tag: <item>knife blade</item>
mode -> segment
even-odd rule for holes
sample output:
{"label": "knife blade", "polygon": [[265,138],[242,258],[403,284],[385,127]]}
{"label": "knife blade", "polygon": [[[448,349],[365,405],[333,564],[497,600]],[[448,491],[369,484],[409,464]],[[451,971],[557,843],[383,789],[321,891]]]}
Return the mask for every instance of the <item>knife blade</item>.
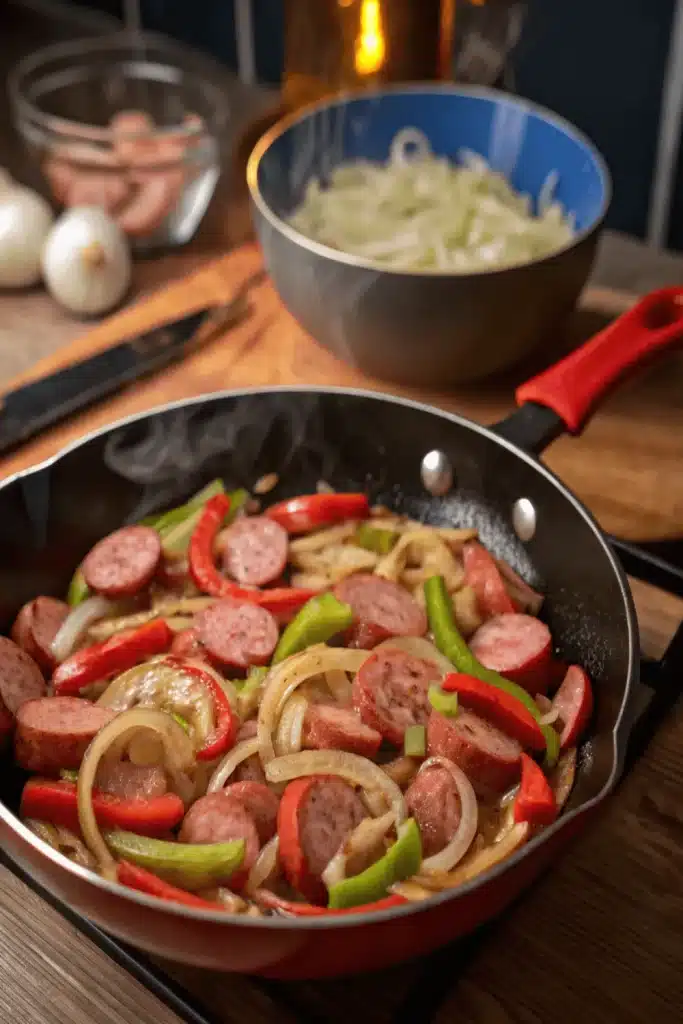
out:
{"label": "knife blade", "polygon": [[121,390],[124,386],[156,372],[180,360],[192,351],[205,344],[220,331],[235,325],[243,318],[248,308],[248,294],[266,275],[262,269],[249,276],[225,304],[205,308],[126,340],[84,360],[0,396],[0,456],[66,418]]}

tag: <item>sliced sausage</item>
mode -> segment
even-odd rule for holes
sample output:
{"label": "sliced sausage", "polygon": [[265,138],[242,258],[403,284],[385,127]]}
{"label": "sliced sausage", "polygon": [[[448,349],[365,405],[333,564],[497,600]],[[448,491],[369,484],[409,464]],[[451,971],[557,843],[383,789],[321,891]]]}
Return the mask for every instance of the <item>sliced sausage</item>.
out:
{"label": "sliced sausage", "polygon": [[136,188],[135,192],[116,217],[117,222],[126,235],[135,238],[147,236],[158,230],[174,209],[180,197],[184,182],[183,170],[169,169],[155,171],[137,172],[129,176]]}
{"label": "sliced sausage", "polygon": [[220,665],[241,668],[265,664],[270,660],[278,641],[278,626],[273,616],[265,609],[250,603],[238,603],[228,599],[216,603],[196,616],[195,626],[199,640],[204,646],[210,658]]}
{"label": "sliced sausage", "polygon": [[180,842],[200,844],[225,842],[242,839],[245,841],[245,852],[241,868],[228,879],[231,887],[240,888],[244,885],[249,871],[257,858],[260,844],[257,827],[252,817],[242,804],[237,801],[224,791],[206,794],[196,801],[185,816],[179,835]]}
{"label": "sliced sausage", "polygon": [[122,110],[112,117],[110,125],[114,141],[114,150],[119,160],[126,164],[135,164],[141,157],[149,159],[148,154],[151,150],[156,159],[154,133],[155,125],[151,117],[145,111],[131,110]]}
{"label": "sliced sausage", "polygon": [[51,189],[54,200],[61,205],[65,205],[75,177],[73,169],[68,161],[54,156],[46,160],[43,165],[43,171]]}
{"label": "sliced sausage", "polygon": [[17,712],[15,742],[15,753],[17,762],[27,770],[48,774],[57,772],[61,769],[78,769],[87,747],[99,730],[113,718],[115,713],[111,709],[97,706],[86,700],[75,697],[62,696],[58,697],[44,697],[24,703]]}
{"label": "sliced sausage", "polygon": [[538,619],[528,615],[515,613],[495,616],[487,621],[474,633],[469,642],[470,649],[484,666],[498,672],[522,686],[533,696],[547,691],[550,680],[552,649],[552,638],[548,627]]}
{"label": "sliced sausage", "polygon": [[429,719],[427,736],[429,754],[445,756],[455,763],[465,772],[477,793],[484,797],[502,793],[514,783],[519,775],[522,749],[519,743],[491,724],[472,712],[463,710],[453,719],[434,712]]}
{"label": "sliced sausage", "polygon": [[0,699],[10,714],[15,715],[23,703],[43,696],[46,692],[46,684],[38,665],[23,649],[10,639],[0,636]]}
{"label": "sliced sausage", "polygon": [[283,572],[287,561],[288,549],[288,534],[278,523],[264,516],[245,516],[236,520],[222,535],[223,563],[224,571],[241,584],[255,586],[261,586],[271,583],[279,578]]}
{"label": "sliced sausage", "polygon": [[11,633],[12,639],[29,654],[45,673],[51,673],[56,664],[51,648],[52,642],[63,622],[70,610],[66,603],[51,597],[41,596],[23,606],[13,625]]}
{"label": "sliced sausage", "polygon": [[133,595],[141,591],[151,582],[161,558],[161,542],[158,533],[149,526],[128,526],[115,531],[96,544],[83,561],[82,570],[85,581],[91,590],[109,597],[120,597]]}
{"label": "sliced sausage", "polygon": [[312,903],[325,903],[326,891],[321,879],[323,871],[348,835],[367,815],[360,797],[350,785],[336,776],[310,776],[289,782],[282,796],[278,812],[278,828],[280,861],[284,874],[291,885]]}
{"label": "sliced sausage", "polygon": [[268,842],[276,831],[279,800],[274,791],[264,784],[254,781],[244,781],[230,784],[222,791],[230,796],[246,809],[255,823],[261,844]]}
{"label": "sliced sausage", "polygon": [[357,623],[369,624],[383,640],[393,636],[423,636],[427,629],[426,613],[406,590],[391,581],[371,574],[359,573],[346,578],[336,586],[334,592],[339,600],[351,606]]}
{"label": "sliced sausage", "polygon": [[564,749],[575,744],[585,729],[591,716],[593,708],[593,698],[591,685],[589,677],[581,667],[573,665],[569,667],[562,683],[552,702],[553,708],[559,711],[559,721],[562,727],[561,738],[561,748]]}
{"label": "sliced sausage", "polygon": [[189,628],[178,633],[174,636],[169,653],[178,657],[192,659],[206,660],[206,650],[200,641],[197,630],[193,628]]}
{"label": "sliced sausage", "polygon": [[517,610],[507,591],[503,578],[493,557],[482,544],[472,539],[463,546],[463,561],[467,582],[475,591],[481,612],[485,616],[513,613]]}
{"label": "sliced sausage", "polygon": [[95,779],[95,786],[99,790],[123,800],[147,800],[162,796],[168,791],[168,781],[163,768],[157,765],[138,765],[128,761],[120,761],[110,762],[104,759],[98,766]]}
{"label": "sliced sausage", "polygon": [[235,770],[231,778],[236,782],[252,782],[266,784],[266,778],[262,763],[258,754],[254,754],[240,763]]}
{"label": "sliced sausage", "polygon": [[435,663],[415,656],[397,648],[385,648],[368,657],[356,675],[353,685],[353,703],[365,724],[378,731],[387,740],[397,746],[402,746],[406,729],[410,726],[427,723],[431,708],[428,698],[428,687],[442,677]]}
{"label": "sliced sausage", "polygon": [[368,650],[372,650],[380,643],[386,640],[386,632],[381,628],[371,623],[359,621],[353,624],[344,636],[345,646],[353,649]]}
{"label": "sliced sausage", "polygon": [[307,710],[304,725],[303,744],[306,748],[323,750],[328,749],[345,750],[371,759],[376,755],[382,740],[381,734],[375,729],[364,724],[357,713],[351,709],[321,704],[311,704]]}
{"label": "sliced sausage", "polygon": [[436,764],[419,772],[405,794],[406,803],[410,813],[416,820],[420,830],[424,857],[431,856],[441,851],[453,837],[459,825],[461,816],[461,806],[459,793],[453,775],[447,769]]}
{"label": "sliced sausage", "polygon": [[69,207],[80,206],[97,206],[103,208],[106,212],[111,213],[121,207],[130,194],[130,186],[122,172],[95,171],[83,171],[74,169],[64,200],[64,204]]}

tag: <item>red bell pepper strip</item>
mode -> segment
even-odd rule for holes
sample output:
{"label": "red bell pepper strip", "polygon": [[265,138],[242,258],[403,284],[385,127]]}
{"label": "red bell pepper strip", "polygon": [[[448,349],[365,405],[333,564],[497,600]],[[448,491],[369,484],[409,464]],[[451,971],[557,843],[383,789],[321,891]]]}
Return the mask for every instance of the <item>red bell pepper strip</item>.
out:
{"label": "red bell pepper strip", "polygon": [[555,796],[551,787],[541,768],[531,757],[523,753],[521,757],[521,780],[520,787],[514,801],[513,809],[514,819],[516,823],[528,822],[531,826],[551,825],[556,819],[558,810]]}
{"label": "red bell pepper strip", "polygon": [[266,909],[274,910],[287,916],[298,917],[307,917],[334,916],[372,912],[391,908],[402,905],[408,901],[404,897],[397,895],[390,895],[372,903],[341,909],[332,909],[307,903],[291,901],[281,897],[269,890],[257,890],[254,894],[255,901]]}
{"label": "red bell pepper strip", "polygon": [[166,901],[175,902],[185,906],[214,910],[224,909],[220,904],[209,901],[179,888],[163,880],[148,870],[124,860],[117,864],[117,880],[120,884]]}
{"label": "red bell pepper strip", "polygon": [[181,668],[183,672],[194,677],[208,689],[213,701],[215,726],[203,745],[195,754],[197,761],[212,761],[226,753],[234,744],[240,724],[238,717],[220,683],[208,672],[203,671],[199,666],[191,665],[176,657],[169,656],[164,661],[171,666]]}
{"label": "red bell pepper strip", "polygon": [[163,653],[170,648],[174,634],[163,619],[155,619],[136,628],[124,631],[103,642],[81,649],[61,663],[54,671],[52,680],[55,696],[78,695],[83,688],[131,668],[152,656]]}
{"label": "red bell pepper strip", "polygon": [[264,514],[278,523],[290,534],[305,533],[324,526],[333,524],[346,519],[365,519],[371,514],[367,495],[360,493],[320,493],[295,497],[274,505],[267,509]]}
{"label": "red bell pepper strip", "polygon": [[552,701],[552,705],[559,713],[559,721],[562,727],[559,747],[563,750],[575,744],[587,725],[593,710],[593,698],[592,689],[589,677],[580,666],[572,665],[567,670],[561,685]]}
{"label": "red bell pepper strip", "polygon": [[546,739],[538,723],[527,708],[513,695],[473,676],[461,673],[450,673],[444,677],[441,686],[444,691],[457,694],[461,705],[474,711],[490,721],[524,746],[535,751],[544,751],[546,747]]}
{"label": "red bell pepper strip", "polygon": [[[156,837],[163,836],[181,822],[184,815],[184,804],[176,794],[170,793],[148,799],[123,800],[108,794],[93,790],[92,798],[93,808],[97,822],[103,828],[130,831],[142,835]],[[68,781],[42,778],[32,778],[25,784],[21,798],[20,813],[22,817],[46,821],[79,832],[80,828],[78,813],[76,784]]]}
{"label": "red bell pepper strip", "polygon": [[216,537],[230,508],[230,501],[226,495],[217,495],[208,501],[191,537],[189,548],[189,570],[193,581],[200,591],[214,597],[231,599],[258,604],[276,615],[287,615],[297,610],[318,592],[313,590],[296,588],[276,588],[264,590],[242,588],[221,574],[215,565],[213,549]]}
{"label": "red bell pepper strip", "polygon": [[493,557],[482,544],[476,541],[469,541],[463,547],[463,562],[467,583],[474,589],[481,612],[487,617],[499,614],[515,613],[517,609],[507,591],[503,578]]}

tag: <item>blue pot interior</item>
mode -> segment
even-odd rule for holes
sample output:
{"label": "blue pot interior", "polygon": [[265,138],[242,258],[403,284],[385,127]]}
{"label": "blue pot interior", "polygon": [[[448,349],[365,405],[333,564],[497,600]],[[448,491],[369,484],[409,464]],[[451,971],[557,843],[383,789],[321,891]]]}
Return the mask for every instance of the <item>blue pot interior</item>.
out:
{"label": "blue pot interior", "polygon": [[575,219],[577,232],[587,231],[604,216],[609,200],[610,188],[608,176],[599,154],[583,136],[561,119],[500,93],[476,94],[449,88],[420,89],[371,94],[335,101],[306,113],[273,141],[260,158],[257,173],[258,186],[265,202],[278,217],[287,218],[302,200],[306,184],[313,175],[324,179],[341,163],[361,159],[377,162],[387,161],[393,136],[408,126],[424,132],[434,153],[458,162],[461,150],[469,149],[483,156],[493,168],[505,174],[517,190],[536,198],[549,173],[558,173],[555,196]]}

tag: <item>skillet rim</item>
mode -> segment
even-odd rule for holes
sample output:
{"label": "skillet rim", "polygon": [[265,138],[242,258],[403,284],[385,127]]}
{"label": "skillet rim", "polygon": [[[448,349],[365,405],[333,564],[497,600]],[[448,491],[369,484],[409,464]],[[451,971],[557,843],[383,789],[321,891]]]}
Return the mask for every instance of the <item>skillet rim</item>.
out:
{"label": "skillet rim", "polygon": [[[413,901],[383,910],[314,917],[273,917],[252,918],[223,911],[212,911],[171,903],[112,882],[76,864],[41,840],[0,799],[0,820],[38,853],[52,862],[56,868],[66,869],[85,883],[101,889],[110,896],[127,899],[148,909],[167,913],[176,918],[234,927],[315,930],[361,927],[408,916],[469,895],[478,887],[496,879],[514,867],[576,819],[604,801],[615,786],[621,773],[625,754],[623,736],[631,695],[639,677],[639,633],[634,602],[625,574],[595,517],[563,482],[536,457],[496,433],[492,427],[485,427],[465,417],[416,400],[368,389],[337,386],[276,385],[223,390],[161,404],[120,419],[86,434],[39,463],[17,472],[0,481],[0,491],[21,480],[43,471],[94,439],[131,424],[177,409],[232,398],[264,394],[327,394],[370,399],[424,412],[478,433],[524,461],[548,480],[583,518],[601,547],[617,580],[622,599],[628,638],[628,667],[623,699],[612,730],[613,762],[609,778],[598,794],[558,818],[554,824],[537,834],[502,862],[461,886],[438,893],[426,900]],[[24,868],[34,878],[34,871],[30,865]]]}

